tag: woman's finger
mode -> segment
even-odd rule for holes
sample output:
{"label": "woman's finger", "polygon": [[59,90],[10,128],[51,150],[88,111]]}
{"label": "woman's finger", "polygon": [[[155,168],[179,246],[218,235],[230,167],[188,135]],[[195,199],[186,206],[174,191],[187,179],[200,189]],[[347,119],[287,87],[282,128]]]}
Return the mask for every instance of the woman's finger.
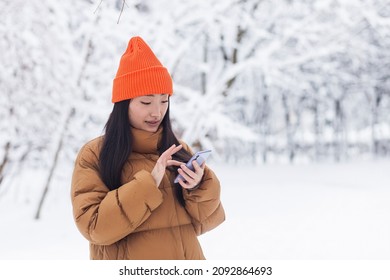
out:
{"label": "woman's finger", "polygon": [[199,165],[197,161],[195,159],[192,164],[193,164],[195,172],[195,173],[200,174],[203,172],[205,164],[205,162],[202,163],[202,165]]}
{"label": "woman's finger", "polygon": [[174,154],[182,148],[182,145],[176,146],[174,143],[172,146],[162,153],[160,157],[161,159],[170,160],[172,155]]}
{"label": "woman's finger", "polygon": [[181,179],[179,179],[179,184],[183,187],[181,188],[188,189],[192,189],[197,185],[195,184],[190,184],[186,182],[185,182]]}
{"label": "woman's finger", "polygon": [[183,179],[180,178],[178,182],[180,185],[182,187],[186,189],[189,188],[183,180]]}
{"label": "woman's finger", "polygon": [[181,168],[178,169],[179,174],[184,178],[184,180],[188,182],[188,183],[192,183],[192,181],[194,180],[193,176],[192,178],[190,173],[189,175],[184,169],[188,170],[193,174],[191,175],[195,175],[195,173],[194,173],[185,166],[182,165]]}
{"label": "woman's finger", "polygon": [[168,160],[167,162],[167,166],[173,166],[171,165],[176,166],[180,166],[184,163],[176,160]]}
{"label": "woman's finger", "polygon": [[189,183],[190,182],[184,181],[184,180],[180,178],[179,180],[179,184],[185,189],[190,189],[194,187],[194,185]]}
{"label": "woman's finger", "polygon": [[192,162],[194,169],[194,171],[193,171],[188,168],[183,166],[182,169],[187,173],[188,177],[189,175],[192,179],[190,188],[195,186],[200,183],[203,176],[204,172],[205,163],[201,163],[203,164],[199,166],[198,162],[194,161]]}
{"label": "woman's finger", "polygon": [[163,154],[160,154],[165,156],[166,155],[170,155],[172,152],[174,148],[175,150],[176,146],[174,143],[172,146],[171,146],[162,153]]}
{"label": "woman's finger", "polygon": [[176,153],[177,152],[182,149],[182,145],[180,144],[179,146],[175,146],[174,144],[172,151],[171,149],[170,155],[172,155]]}
{"label": "woman's finger", "polygon": [[182,170],[192,178],[194,178],[196,175],[196,173],[187,167],[187,166],[183,164],[180,166]]}

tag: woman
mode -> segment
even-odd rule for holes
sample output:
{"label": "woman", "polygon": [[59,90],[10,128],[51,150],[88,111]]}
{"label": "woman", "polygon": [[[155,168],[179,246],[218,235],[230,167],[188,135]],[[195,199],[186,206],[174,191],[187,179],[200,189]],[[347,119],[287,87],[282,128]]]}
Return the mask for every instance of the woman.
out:
{"label": "woman", "polygon": [[[126,51],[121,58],[118,71],[113,83],[112,99],[114,107],[105,127],[105,134],[85,144],[77,157],[73,174],[71,195],[75,222],[82,235],[90,241],[90,259],[205,259],[197,236],[217,226],[225,220],[224,211],[220,201],[220,184],[214,173],[203,163],[200,167],[195,160],[193,172],[184,165],[191,158],[191,151],[185,143],[178,141],[172,130],[169,115],[169,99],[173,92],[171,77],[146,43],[139,37],[135,37],[130,40]],[[185,178],[174,185],[173,180],[179,174]]]}

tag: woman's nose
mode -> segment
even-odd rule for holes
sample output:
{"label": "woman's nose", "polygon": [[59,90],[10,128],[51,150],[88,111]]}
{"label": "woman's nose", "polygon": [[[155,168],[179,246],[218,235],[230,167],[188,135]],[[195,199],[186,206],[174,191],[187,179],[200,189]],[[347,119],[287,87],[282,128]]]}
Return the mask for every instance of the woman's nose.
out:
{"label": "woman's nose", "polygon": [[157,105],[152,106],[151,110],[150,115],[154,117],[160,117],[161,115],[161,106],[159,104],[155,104]]}

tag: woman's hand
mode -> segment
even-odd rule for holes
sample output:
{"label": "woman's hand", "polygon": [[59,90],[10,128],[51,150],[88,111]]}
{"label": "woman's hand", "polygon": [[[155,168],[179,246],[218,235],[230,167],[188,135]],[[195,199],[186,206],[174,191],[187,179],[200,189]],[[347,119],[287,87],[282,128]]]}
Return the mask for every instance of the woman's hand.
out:
{"label": "woman's hand", "polygon": [[204,173],[205,163],[205,162],[201,165],[199,167],[199,165],[195,159],[192,163],[192,164],[194,168],[194,172],[185,165],[186,164],[180,163],[180,167],[178,170],[179,174],[184,178],[184,182],[180,177],[179,182],[179,183],[183,188],[188,189],[192,189],[196,187],[201,181]]}
{"label": "woman's hand", "polygon": [[182,147],[182,145],[177,146],[174,144],[163,153],[161,155],[157,161],[151,173],[156,183],[157,187],[159,186],[165,173],[166,167],[172,165],[176,165],[176,161],[172,160],[172,155],[179,151]]}

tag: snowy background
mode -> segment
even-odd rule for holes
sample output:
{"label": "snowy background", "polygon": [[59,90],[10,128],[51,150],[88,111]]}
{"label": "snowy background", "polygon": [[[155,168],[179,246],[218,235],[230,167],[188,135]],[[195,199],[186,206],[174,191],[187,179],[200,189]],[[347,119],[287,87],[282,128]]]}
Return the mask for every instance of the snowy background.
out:
{"label": "snowy background", "polygon": [[54,1],[46,0],[0,0],[0,259],[88,259],[88,245],[78,232],[72,220],[69,192],[73,162],[81,145],[100,134],[112,108],[110,101],[112,83],[119,61],[131,36],[140,35],[146,40],[173,76],[175,93],[170,102],[175,132],[195,149],[212,148],[214,152],[209,164],[217,173],[223,185],[222,199],[227,213],[227,221],[217,229],[201,237],[206,257],[213,259],[390,259],[390,113],[390,0],[262,0],[195,1],[191,0],[126,1],[121,14],[122,0],[91,1],[87,0]]}
{"label": "snowy background", "polygon": [[[390,192],[389,188],[390,176],[390,160],[377,162],[357,162],[332,165],[324,164],[315,164],[294,166],[288,165],[270,165],[258,167],[210,165],[220,177],[223,188],[222,198],[228,219],[221,226],[201,236],[200,241],[207,259],[222,260],[370,260],[390,259]],[[73,221],[68,192],[54,187],[46,202],[43,216],[38,220],[31,218],[36,205],[32,203],[27,204],[15,203],[16,199],[0,204],[1,222],[0,243],[0,259],[62,259],[89,259],[88,244],[77,230]],[[32,173],[30,179],[26,177],[24,187],[33,187],[37,176]]]}

